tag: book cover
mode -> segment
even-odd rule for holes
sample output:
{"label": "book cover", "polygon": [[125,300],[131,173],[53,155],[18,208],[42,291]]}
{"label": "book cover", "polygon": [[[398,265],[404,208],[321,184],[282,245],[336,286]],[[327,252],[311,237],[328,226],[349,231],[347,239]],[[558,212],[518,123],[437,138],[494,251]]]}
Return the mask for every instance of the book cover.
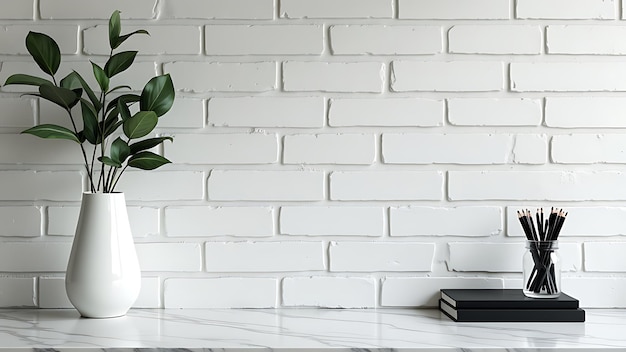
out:
{"label": "book cover", "polygon": [[442,312],[451,319],[456,322],[585,322],[585,311],[579,308],[571,309],[483,309],[479,308],[467,309],[455,309],[440,298],[439,303],[439,307]]}
{"label": "book cover", "polygon": [[505,309],[573,309],[579,308],[579,302],[580,301],[562,292],[559,297],[542,299],[525,297],[521,289],[441,289],[441,299],[448,303],[451,307],[459,309],[466,308]]}

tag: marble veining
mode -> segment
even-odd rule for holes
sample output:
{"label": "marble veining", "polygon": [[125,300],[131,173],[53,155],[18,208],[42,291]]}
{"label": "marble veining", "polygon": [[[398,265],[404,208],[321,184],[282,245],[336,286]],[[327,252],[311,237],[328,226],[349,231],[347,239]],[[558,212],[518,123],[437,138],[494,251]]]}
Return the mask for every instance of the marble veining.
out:
{"label": "marble veining", "polygon": [[551,351],[626,350],[626,310],[608,310],[588,309],[586,323],[455,323],[433,309],[366,309],[360,310],[338,309],[248,309],[244,310],[214,309],[184,309],[178,310],[132,309],[127,316],[113,319],[81,319],[75,310],[1,309],[0,314],[0,350],[70,351],[75,352],[94,350],[123,351],[218,351],[239,352],[264,350],[269,351],[396,351],[400,352],[419,351]]}

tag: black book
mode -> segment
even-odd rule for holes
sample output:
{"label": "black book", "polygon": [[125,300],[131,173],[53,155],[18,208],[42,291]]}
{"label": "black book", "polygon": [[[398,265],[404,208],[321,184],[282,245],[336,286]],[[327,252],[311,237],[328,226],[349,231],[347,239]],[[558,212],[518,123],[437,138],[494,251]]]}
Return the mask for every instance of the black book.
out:
{"label": "black book", "polygon": [[571,309],[504,309],[490,308],[484,309],[478,308],[460,309],[456,309],[441,299],[439,301],[439,308],[444,314],[456,322],[585,322],[585,311],[579,308]]}
{"label": "black book", "polygon": [[530,298],[525,296],[521,289],[441,289],[441,299],[447,303],[453,308],[458,309],[474,308],[491,309],[574,309],[579,308],[579,301],[563,292],[556,298]]}

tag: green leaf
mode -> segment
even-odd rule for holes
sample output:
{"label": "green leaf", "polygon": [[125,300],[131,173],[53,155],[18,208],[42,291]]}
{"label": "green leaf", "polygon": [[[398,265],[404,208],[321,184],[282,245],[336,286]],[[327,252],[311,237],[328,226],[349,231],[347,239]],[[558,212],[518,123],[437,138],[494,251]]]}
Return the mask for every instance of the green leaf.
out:
{"label": "green leaf", "polygon": [[140,111],[154,111],[157,116],[161,116],[167,112],[173,104],[175,96],[174,87],[170,75],[166,74],[152,78],[145,86],[141,94],[140,107]]}
{"label": "green leaf", "polygon": [[152,170],[172,162],[167,159],[161,156],[148,151],[144,151],[134,155],[130,158],[128,162],[128,166],[129,166],[145,170]]}
{"label": "green leaf", "polygon": [[115,132],[123,123],[122,121],[115,121],[114,123],[106,124],[106,127],[104,133],[104,137],[105,139]]}
{"label": "green leaf", "polygon": [[77,103],[80,98],[80,96],[75,93],[76,92],[69,89],[53,86],[55,85],[41,85],[39,88],[39,92],[41,97],[54,103],[68,110],[69,110]]}
{"label": "green leaf", "polygon": [[117,48],[121,31],[120,10],[115,10],[112,14],[110,18],[108,27],[109,31],[109,38],[110,48],[113,49]]}
{"label": "green leaf", "polygon": [[124,120],[123,128],[125,135],[130,139],[140,138],[145,136],[151,132],[156,126],[158,122],[158,118],[155,112],[151,111],[140,111],[125,121]]}
{"label": "green leaf", "polygon": [[117,86],[111,89],[106,93],[109,94],[117,90],[122,89],[127,89],[131,90],[132,88],[132,87],[125,85],[121,86]]}
{"label": "green leaf", "polygon": [[109,78],[106,74],[104,70],[98,65],[92,62],[91,62],[93,70],[94,76],[99,85],[101,89],[101,91],[105,92],[108,90],[109,84]]}
{"label": "green leaf", "polygon": [[91,103],[84,99],[81,99],[81,108],[84,128],[83,132],[86,140],[90,143],[94,145],[98,144],[101,140],[99,137],[100,131],[97,119],[97,113],[95,109]]}
{"label": "green leaf", "polygon": [[117,102],[122,100],[125,104],[137,102],[140,100],[140,96],[136,94],[124,94],[111,100],[107,106],[106,111],[109,111],[117,107]]}
{"label": "green leaf", "polygon": [[116,75],[124,71],[130,67],[133,63],[138,51],[124,51],[111,56],[105,65],[104,70],[106,73],[107,77],[111,78]]}
{"label": "green leaf", "polygon": [[110,152],[110,156],[113,161],[122,164],[129,156],[131,151],[127,143],[119,137],[111,144]]}
{"label": "green leaf", "polygon": [[78,137],[75,133],[64,127],[52,124],[41,124],[28,129],[22,132],[23,133],[31,134],[41,138],[54,139],[62,139],[71,140],[78,143],[81,143]]}
{"label": "green leaf", "polygon": [[149,34],[146,30],[140,29],[128,34],[123,35],[119,37],[113,48],[114,49],[116,48],[132,36],[136,34],[144,34],[149,35]]}
{"label": "green leaf", "polygon": [[174,141],[172,137],[154,137],[156,138],[152,138],[139,141],[130,145],[130,150],[131,154],[136,154],[141,151],[153,148],[160,144],[166,140]]}
{"label": "green leaf", "polygon": [[61,59],[61,53],[58,45],[52,38],[45,34],[30,31],[26,38],[26,46],[28,51],[42,71],[52,76],[56,73],[60,65]]}
{"label": "green leaf", "polygon": [[84,134],[84,131],[79,131],[77,135],[78,138],[81,145],[86,139],[86,138]]}
{"label": "green leaf", "polygon": [[118,110],[122,119],[122,121],[125,121],[132,117],[129,109],[127,105],[122,101],[124,100],[118,100],[117,106],[117,110]]}
{"label": "green leaf", "polygon": [[37,86],[46,85],[55,85],[51,81],[41,78],[34,76],[23,74],[14,74],[7,78],[5,85],[14,85],[12,84],[27,85]]}
{"label": "green leaf", "polygon": [[[100,111],[101,107],[101,104],[98,98],[94,92],[91,88],[78,72],[73,71],[61,81],[61,86],[65,88],[64,84],[68,84],[71,86],[66,88],[74,87],[77,81],[87,94],[96,111]],[[63,83],[68,80],[72,83]]]}
{"label": "green leaf", "polygon": [[109,157],[105,156],[100,156],[102,157],[98,157],[98,160],[106,165],[112,166],[118,168],[122,167],[121,163],[116,162]]}
{"label": "green leaf", "polygon": [[75,72],[72,72],[62,79],[61,79],[60,83],[60,87],[72,90],[76,88],[80,88],[81,87],[80,83],[76,77]]}

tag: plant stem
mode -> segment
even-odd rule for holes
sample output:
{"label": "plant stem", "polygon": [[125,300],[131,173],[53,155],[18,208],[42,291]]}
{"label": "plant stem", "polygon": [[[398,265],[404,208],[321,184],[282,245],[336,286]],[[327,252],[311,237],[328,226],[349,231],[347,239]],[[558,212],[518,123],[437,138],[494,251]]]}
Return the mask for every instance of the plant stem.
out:
{"label": "plant stem", "polygon": [[117,177],[117,178],[113,184],[111,188],[111,192],[113,192],[122,175],[128,166],[128,163],[121,171]]}
{"label": "plant stem", "polygon": [[[80,147],[82,154],[84,162],[85,167],[87,172],[90,184],[90,188],[92,192],[96,192],[95,191],[93,180],[92,170],[89,166],[89,164],[86,153],[83,143],[80,143]],[[78,131],[72,114],[71,109],[66,110],[70,118],[75,133],[78,134]]]}

